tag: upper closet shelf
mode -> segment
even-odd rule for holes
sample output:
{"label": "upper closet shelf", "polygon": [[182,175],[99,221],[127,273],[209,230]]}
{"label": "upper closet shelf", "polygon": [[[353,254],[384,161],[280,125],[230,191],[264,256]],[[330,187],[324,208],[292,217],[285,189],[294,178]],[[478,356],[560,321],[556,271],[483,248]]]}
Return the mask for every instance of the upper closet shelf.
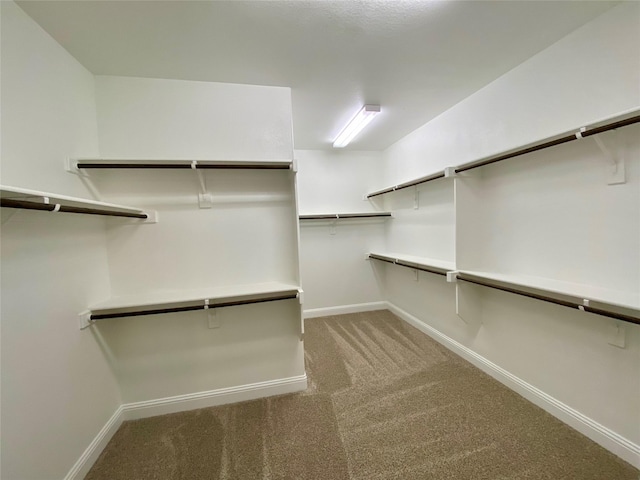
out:
{"label": "upper closet shelf", "polygon": [[390,253],[380,253],[370,252],[368,258],[385,262],[418,270],[441,275],[446,275],[446,273],[455,270],[455,263],[448,261],[414,256],[402,254]]}
{"label": "upper closet shelf", "polygon": [[0,185],[0,198],[2,207],[21,209],[40,210],[44,211],[73,213],[145,219],[149,219],[151,215],[137,208],[80,198],[40,191]]}
{"label": "upper closet shelf", "polygon": [[369,212],[367,213],[344,213],[322,214],[301,214],[299,217],[300,220],[327,220],[350,219],[366,218],[387,217],[392,217],[392,212]]}
{"label": "upper closet shelf", "polygon": [[301,292],[300,286],[276,282],[269,283],[229,286],[218,287],[185,291],[170,291],[133,295],[117,296],[105,301],[90,306],[88,311],[81,313],[81,328],[88,326],[91,322],[111,318],[128,317],[209,309],[298,298]]}
{"label": "upper closet shelf", "polygon": [[164,159],[166,160],[136,159],[107,159],[100,158],[96,159],[76,159],[73,166],[77,169],[244,169],[288,170],[293,168],[293,160],[288,160],[240,161],[236,160],[188,160],[182,159],[178,160]]}
{"label": "upper closet shelf", "polygon": [[619,128],[640,123],[640,111],[633,110],[591,123],[587,127],[575,128],[559,134],[541,139],[535,142],[454,167],[448,167],[441,171],[367,194],[366,198],[369,198],[398,190],[407,188],[445,177],[452,177],[459,173],[526,154],[541,150],[558,145],[585,138]]}

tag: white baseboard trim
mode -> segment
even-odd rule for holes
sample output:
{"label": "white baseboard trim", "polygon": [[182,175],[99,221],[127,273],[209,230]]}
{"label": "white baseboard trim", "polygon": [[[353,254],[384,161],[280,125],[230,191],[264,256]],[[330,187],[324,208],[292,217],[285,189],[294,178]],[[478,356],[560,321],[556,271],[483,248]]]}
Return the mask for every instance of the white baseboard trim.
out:
{"label": "white baseboard trim", "polygon": [[121,405],[114,413],[73,466],[63,480],[82,480],[87,474],[106,446],[123,422],[122,407]]}
{"label": "white baseboard trim", "polygon": [[494,378],[530,401],[608,450],[634,466],[640,469],[640,446],[625,438],[521,379],[465,346],[440,332],[392,303],[387,302],[388,309],[399,317],[462,357]]}
{"label": "white baseboard trim", "polygon": [[303,374],[298,376],[214,390],[125,404],[121,406],[124,420],[131,420],[208,407],[240,402],[278,395],[302,391],[307,388],[307,375]]}
{"label": "white baseboard trim", "polygon": [[304,310],[303,313],[304,318],[313,318],[326,316],[347,314],[354,313],[385,309],[389,307],[387,301],[378,301],[380,302],[375,302],[328,307]]}
{"label": "white baseboard trim", "polygon": [[125,404],[119,407],[64,478],[64,480],[80,480],[84,478],[124,420],[131,420],[166,414],[239,402],[277,395],[302,391],[307,388],[307,377],[305,373],[304,375],[208,391]]}

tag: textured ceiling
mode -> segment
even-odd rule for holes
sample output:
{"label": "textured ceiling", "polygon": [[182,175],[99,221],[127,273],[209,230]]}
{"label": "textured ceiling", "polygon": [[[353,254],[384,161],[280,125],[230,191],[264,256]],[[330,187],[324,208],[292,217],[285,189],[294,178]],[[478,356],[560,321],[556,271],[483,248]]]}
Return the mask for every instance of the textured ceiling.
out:
{"label": "textured ceiling", "polygon": [[53,1],[19,1],[19,5],[90,71],[96,74],[150,77],[282,86],[292,87],[295,144],[297,149],[330,149],[332,141],[352,115],[365,103],[381,104],[383,113],[347,148],[366,150],[381,150],[617,3],[593,1],[346,1]]}

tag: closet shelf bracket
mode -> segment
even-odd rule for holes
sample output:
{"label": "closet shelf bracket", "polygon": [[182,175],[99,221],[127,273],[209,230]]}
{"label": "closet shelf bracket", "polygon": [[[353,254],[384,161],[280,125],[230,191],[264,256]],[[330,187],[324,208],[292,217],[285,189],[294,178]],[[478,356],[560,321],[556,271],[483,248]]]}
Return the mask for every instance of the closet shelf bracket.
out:
{"label": "closet shelf bracket", "polygon": [[449,178],[456,177],[457,175],[456,171],[456,167],[445,167],[444,172],[444,176],[445,178]]}
{"label": "closet shelf bracket", "polygon": [[78,176],[95,200],[100,201],[104,201],[99,191],[93,182],[91,178],[88,173],[78,168],[78,161],[79,160],[67,157],[65,160],[65,170],[68,172]]}
{"label": "closet shelf bracket", "polygon": [[626,348],[627,326],[623,322],[619,321],[615,321],[610,327],[610,331],[608,343],[613,346],[623,349]]}
{"label": "closet shelf bracket", "polygon": [[607,143],[603,137],[603,134],[595,135],[593,138],[603,154],[608,166],[608,178],[607,182],[609,185],[622,184],[626,182],[624,155],[619,138],[614,130],[607,135],[611,145],[607,145]]}
{"label": "closet shelf bracket", "polygon": [[91,311],[87,310],[82,312],[78,315],[79,326],[80,330],[84,330],[91,325],[95,322],[91,320]]}
{"label": "closet shelf bracket", "polygon": [[212,194],[208,193],[199,193],[198,196],[198,204],[200,209],[208,209],[212,208],[213,204],[213,198]]}
{"label": "closet shelf bracket", "polygon": [[200,193],[204,194],[208,193],[207,192],[206,182],[204,177],[202,171],[197,168],[197,164],[198,164],[197,160],[195,160],[191,162],[191,169],[196,173],[199,183],[200,189]]}
{"label": "closet shelf bracket", "polygon": [[[607,166],[607,173],[608,175],[607,184],[612,185],[626,183],[624,156],[622,146],[616,130],[616,129],[594,134],[593,138],[602,153]],[[575,135],[577,139],[584,139],[583,134],[587,131],[586,127],[582,127]],[[607,137],[607,141],[603,138],[603,134]]]}
{"label": "closet shelf bracket", "polygon": [[336,216],[335,220],[332,221],[330,225],[329,232],[330,235],[336,235],[336,230],[337,232],[336,226],[337,228],[337,223],[340,217],[337,213]]}
{"label": "closet shelf bracket", "polygon": [[208,209],[212,208],[213,204],[213,199],[212,194],[208,193],[206,184],[206,180],[203,173],[201,169],[198,169],[198,160],[193,160],[190,165],[192,170],[196,175],[198,180],[200,191],[198,194],[198,205],[200,209]]}
{"label": "closet shelf bracket", "polygon": [[207,320],[207,325],[209,329],[216,329],[221,327],[221,322],[219,317],[215,309],[210,308],[210,300],[205,298],[204,303],[204,309]]}

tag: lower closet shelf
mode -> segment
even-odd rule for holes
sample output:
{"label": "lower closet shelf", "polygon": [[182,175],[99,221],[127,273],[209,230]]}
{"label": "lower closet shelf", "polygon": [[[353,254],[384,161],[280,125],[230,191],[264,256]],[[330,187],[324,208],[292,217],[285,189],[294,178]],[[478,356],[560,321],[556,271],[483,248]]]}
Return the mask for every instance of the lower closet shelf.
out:
{"label": "lower closet shelf", "polygon": [[629,292],[623,292],[590,285],[574,283],[545,278],[519,275],[460,270],[456,272],[457,280],[474,284],[540,300],[624,321],[629,323],[640,324],[640,295]]}
{"label": "lower closet shelf", "polygon": [[112,318],[129,317],[187,311],[203,310],[209,308],[217,308],[298,298],[302,290],[296,285],[274,282],[268,283],[230,286],[184,291],[174,291],[135,295],[119,296],[90,306],[88,310],[80,314],[81,320],[81,328],[85,328],[93,322]]}
{"label": "lower closet shelf", "polygon": [[472,271],[460,270],[459,274],[472,276],[513,286],[534,289],[554,294],[569,296],[581,299],[585,299],[596,302],[612,306],[636,310],[640,310],[640,293],[626,292],[588,285],[563,281],[547,278],[522,275],[480,271]]}

